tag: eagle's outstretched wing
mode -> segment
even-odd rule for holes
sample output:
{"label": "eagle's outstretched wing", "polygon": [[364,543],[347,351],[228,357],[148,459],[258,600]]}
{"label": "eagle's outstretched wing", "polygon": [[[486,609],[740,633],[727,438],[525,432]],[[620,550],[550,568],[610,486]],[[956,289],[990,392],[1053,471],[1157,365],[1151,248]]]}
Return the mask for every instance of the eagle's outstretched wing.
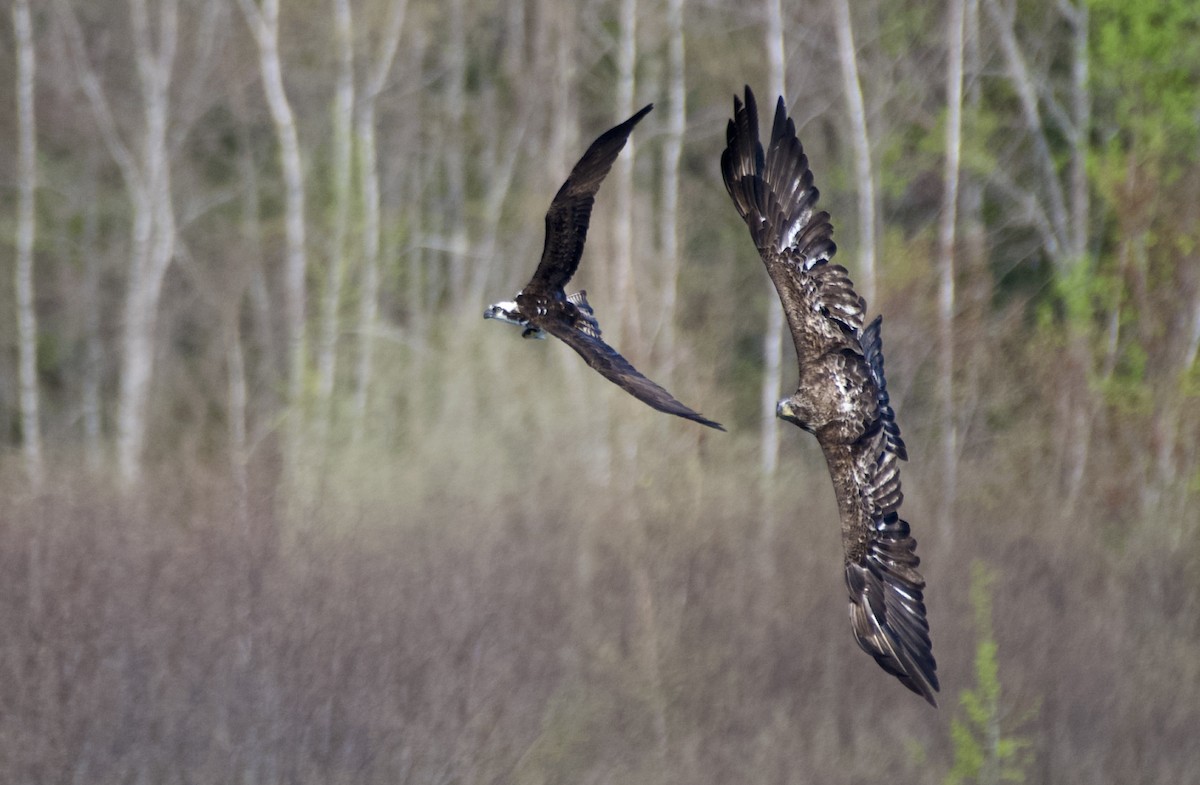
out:
{"label": "eagle's outstretched wing", "polygon": [[819,437],[836,491],[845,547],[845,577],[849,594],[852,629],[861,648],[873,656],[886,671],[896,676],[903,684],[936,706],[935,694],[939,687],[923,596],[924,580],[918,570],[919,561],[908,523],[900,517],[899,508],[903,498],[898,463],[908,455],[886,393],[880,335],[881,318],[877,317],[860,336],[864,353],[858,369],[867,373],[876,399],[865,433],[850,444]]}
{"label": "eagle's outstretched wing", "polygon": [[546,230],[544,247],[541,259],[528,288],[550,291],[563,288],[575,273],[583,251],[595,194],[626,142],[634,126],[654,107],[650,103],[624,122],[607,131],[594,141],[578,162],[552,201],[545,218]]}
{"label": "eagle's outstretched wing", "polygon": [[724,432],[723,426],[702,416],[673,397],[669,392],[640,373],[628,361],[601,338],[597,329],[585,331],[557,320],[547,320],[541,327],[563,341],[584,358],[588,365],[632,395],[657,410],[682,417]]}
{"label": "eagle's outstretched wing", "polygon": [[841,348],[858,349],[857,337],[862,328],[865,303],[854,291],[845,267],[829,263],[836,250],[828,213],[815,210],[819,192],[782,97],[778,100],[769,148],[765,154],[759,139],[757,108],[753,94],[747,86],[745,105],[735,96],[735,113],[727,128],[727,147],[721,161],[723,179],[737,210],[745,221],[783,304],[800,365],[806,364],[810,358]]}
{"label": "eagle's outstretched wing", "polygon": [[804,424],[816,434],[828,462],[841,516],[852,627],[859,645],[900,681],[936,706],[934,694],[939,688],[923,598],[924,585],[908,524],[898,516],[901,494],[898,461],[908,457],[886,391],[878,318],[863,330],[865,303],[855,292],[846,269],[830,261],[836,250],[827,213],[817,211],[818,190],[782,98],[778,101],[769,145],[765,153],[759,140],[757,109],[752,92],[746,87],[744,104],[736,97],[721,162],[723,178],[735,206],[745,221],[781,300],[796,349],[802,388],[795,394],[819,408],[830,401],[844,402],[850,410],[830,410],[828,422]]}

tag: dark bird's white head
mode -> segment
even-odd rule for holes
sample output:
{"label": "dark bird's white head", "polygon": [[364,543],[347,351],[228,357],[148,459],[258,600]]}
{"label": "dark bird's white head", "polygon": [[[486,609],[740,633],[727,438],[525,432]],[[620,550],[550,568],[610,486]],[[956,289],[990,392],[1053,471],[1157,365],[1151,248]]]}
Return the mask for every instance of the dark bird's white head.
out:
{"label": "dark bird's white head", "polygon": [[485,319],[496,319],[511,324],[522,326],[527,326],[527,321],[520,314],[515,301],[500,301],[489,306],[485,311],[483,315]]}
{"label": "dark bird's white head", "polygon": [[531,325],[528,320],[521,314],[515,301],[501,301],[491,305],[485,310],[483,315],[485,319],[493,319],[524,328],[522,335],[523,338],[545,339],[546,335],[542,330]]}

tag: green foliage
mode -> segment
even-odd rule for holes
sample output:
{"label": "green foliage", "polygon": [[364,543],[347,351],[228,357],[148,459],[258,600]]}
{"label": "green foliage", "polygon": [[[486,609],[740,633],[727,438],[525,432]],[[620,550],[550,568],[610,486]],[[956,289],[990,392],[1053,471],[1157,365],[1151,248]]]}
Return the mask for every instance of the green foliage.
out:
{"label": "green foliage", "polygon": [[962,691],[960,698],[962,718],[952,719],[951,736],[954,747],[954,764],[945,781],[947,785],[978,783],[1024,782],[1026,769],[1031,761],[1030,740],[1003,726],[1021,723],[1006,723],[998,665],[998,647],[993,634],[991,588],[996,576],[978,561],[972,565],[970,596],[978,638],[975,660],[976,688]]}
{"label": "green foliage", "polygon": [[[1098,108],[1104,117],[1131,145],[1156,155],[1183,139],[1194,139],[1196,106],[1200,105],[1200,7],[1192,0],[1143,0],[1137,3],[1118,0],[1092,0],[1088,4],[1092,17],[1092,57]],[[1187,144],[1186,154],[1195,155],[1195,144]]]}

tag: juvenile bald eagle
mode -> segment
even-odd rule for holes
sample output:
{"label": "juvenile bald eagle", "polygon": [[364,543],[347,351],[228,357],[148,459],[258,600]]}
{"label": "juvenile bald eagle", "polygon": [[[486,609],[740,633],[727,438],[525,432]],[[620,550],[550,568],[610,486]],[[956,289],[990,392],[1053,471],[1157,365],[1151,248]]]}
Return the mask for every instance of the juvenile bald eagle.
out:
{"label": "juvenile bald eagle", "polygon": [[933,705],[939,688],[923,597],[924,583],[909,526],[898,514],[902,498],[898,462],[908,457],[886,390],[879,317],[864,328],[865,301],[854,290],[846,269],[830,262],[836,250],[828,213],[816,211],[818,189],[782,97],[778,100],[769,145],[765,153],[759,139],[757,106],[749,86],[745,88],[745,103],[734,97],[734,117],[727,125],[727,146],[721,158],[723,180],[738,212],[743,217],[780,298],[793,337],[799,369],[797,392],[779,402],[776,415],[815,435],[827,461],[837,499],[845,554],[845,579],[849,591],[852,628],[858,644],[886,670]]}
{"label": "juvenile bald eagle", "polygon": [[582,255],[595,195],[634,127],[654,106],[648,105],[623,123],[604,133],[588,148],[554,198],[546,215],[545,243],[540,262],[531,280],[517,295],[514,301],[495,302],[484,313],[484,318],[496,319],[522,327],[524,338],[543,338],[548,333],[562,340],[584,358],[588,365],[641,401],[660,411],[682,417],[719,430],[725,429],[681,403],[663,388],[644,376],[601,338],[601,330],[583,290],[567,296],[564,288],[576,271]]}

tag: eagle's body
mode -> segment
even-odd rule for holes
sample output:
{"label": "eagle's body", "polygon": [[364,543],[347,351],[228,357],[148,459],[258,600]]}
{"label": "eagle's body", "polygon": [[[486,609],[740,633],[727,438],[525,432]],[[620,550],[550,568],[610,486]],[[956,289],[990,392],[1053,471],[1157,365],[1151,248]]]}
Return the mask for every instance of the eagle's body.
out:
{"label": "eagle's body", "polygon": [[923,599],[924,581],[917,569],[916,543],[898,512],[902,497],[897,463],[908,457],[886,391],[880,335],[880,316],[864,328],[865,301],[855,293],[846,269],[830,261],[836,250],[828,213],[816,211],[818,190],[781,96],[778,102],[768,150],[759,141],[757,106],[748,86],[744,105],[736,96],[721,164],[724,181],[737,210],[742,215],[781,300],[795,346],[799,372],[797,391],[778,403],[777,415],[814,434],[825,456],[836,495],[841,522],[852,627],[859,645],[910,689],[934,704],[938,683]]}
{"label": "eagle's body", "polygon": [[564,288],[574,274],[581,259],[595,195],[635,125],[653,106],[648,105],[624,122],[601,135],[586,151],[554,198],[546,215],[546,235],[542,257],[533,277],[512,301],[497,302],[484,311],[484,316],[522,327],[525,338],[544,338],[547,333],[567,343],[595,370],[653,408],[721,430],[721,425],[704,417],[678,401],[664,389],[644,376],[602,339],[599,325],[583,291],[568,295]]}

